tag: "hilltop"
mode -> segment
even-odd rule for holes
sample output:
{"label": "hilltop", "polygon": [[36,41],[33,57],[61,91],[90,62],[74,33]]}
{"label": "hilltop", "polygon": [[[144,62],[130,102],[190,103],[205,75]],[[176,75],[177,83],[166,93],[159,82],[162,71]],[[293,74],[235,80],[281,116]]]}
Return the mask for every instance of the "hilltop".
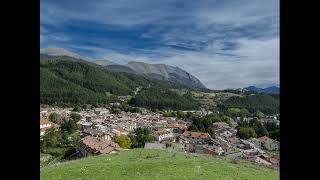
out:
{"label": "hilltop", "polygon": [[117,154],[101,155],[95,156],[47,167],[41,169],[41,179],[45,180],[48,179],[122,179],[198,179],[231,179],[236,180],[240,179],[261,180],[268,180],[279,179],[279,175],[278,171],[240,162],[236,163],[232,163],[223,159],[201,155],[178,153],[158,150],[134,149],[127,151],[123,151]]}
{"label": "hilltop", "polygon": [[118,72],[123,72],[132,74],[136,74],[152,80],[160,80],[167,81],[173,83],[177,83],[190,88],[205,89],[206,88],[199,79],[192,75],[186,71],[178,67],[171,66],[164,64],[150,64],[142,62],[134,62],[132,61],[125,65],[121,65],[109,60],[93,60],[62,48],[45,48],[40,50],[40,57],[52,58],[53,57],[60,57],[67,58],[70,60],[77,61],[86,62],[90,64],[96,64],[105,68],[111,71]]}
{"label": "hilltop", "polygon": [[136,89],[140,87],[147,87],[149,86],[166,89],[175,88],[183,88],[184,86],[180,84],[162,80],[148,79],[140,75],[110,71],[104,67],[93,63],[65,56],[54,56],[42,55],[40,58],[40,101],[44,104],[64,103],[71,104],[92,104],[109,102],[113,102],[116,100],[116,96],[133,95]]}
{"label": "hilltop", "polygon": [[272,86],[264,88],[259,88],[254,86],[251,86],[244,88],[244,90],[256,92],[261,93],[275,94],[279,94],[280,92],[280,88],[276,86]]}

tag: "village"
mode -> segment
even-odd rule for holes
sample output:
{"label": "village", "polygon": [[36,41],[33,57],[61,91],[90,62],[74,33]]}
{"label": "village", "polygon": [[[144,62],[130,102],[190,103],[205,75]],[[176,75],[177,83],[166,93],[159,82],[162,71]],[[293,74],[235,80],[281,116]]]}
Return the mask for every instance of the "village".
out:
{"label": "village", "polygon": [[[137,128],[141,127],[150,129],[155,142],[146,142],[144,148],[147,149],[158,149],[188,153],[207,154],[214,156],[220,156],[237,160],[243,160],[271,167],[278,168],[280,163],[279,158],[274,157],[271,152],[279,152],[281,143],[266,136],[244,140],[237,137],[237,123],[241,118],[235,118],[231,125],[224,122],[216,122],[211,125],[214,130],[214,138],[207,133],[187,131],[189,126],[193,123],[176,117],[164,117],[163,114],[146,111],[141,113],[121,112],[117,114],[110,113],[110,110],[106,108],[94,108],[78,112],[81,116],[81,120],[76,123],[80,126],[80,145],[79,152],[82,157],[92,155],[114,153],[127,149],[120,148],[118,144],[113,141],[114,138],[121,135],[129,135]],[[49,128],[59,129],[64,119],[72,113],[72,108],[41,108],[40,113],[40,140]],[[59,114],[59,118],[58,122],[54,123],[48,120],[51,113],[55,113]],[[269,121],[273,121],[278,124],[281,122],[275,117],[266,117],[261,121],[265,122]],[[249,121],[254,118],[245,118],[244,121]]]}

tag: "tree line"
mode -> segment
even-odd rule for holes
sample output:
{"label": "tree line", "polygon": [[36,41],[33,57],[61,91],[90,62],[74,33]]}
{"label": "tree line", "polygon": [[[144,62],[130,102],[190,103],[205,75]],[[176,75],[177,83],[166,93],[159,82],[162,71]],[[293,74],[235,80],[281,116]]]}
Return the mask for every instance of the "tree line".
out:
{"label": "tree line", "polygon": [[187,93],[183,95],[180,95],[175,92],[166,89],[154,87],[150,87],[152,88],[147,88],[143,89],[134,97],[129,101],[129,105],[148,108],[150,109],[167,110],[191,110],[198,109],[198,105],[194,99],[192,97],[191,93]]}
{"label": "tree line", "polygon": [[255,95],[249,95],[242,97],[237,96],[233,96],[229,98],[217,106],[221,109],[219,110],[225,112],[228,108],[232,108],[247,109],[250,113],[254,113],[259,111],[265,114],[275,114],[279,113],[280,109],[279,95],[258,94],[253,94]]}

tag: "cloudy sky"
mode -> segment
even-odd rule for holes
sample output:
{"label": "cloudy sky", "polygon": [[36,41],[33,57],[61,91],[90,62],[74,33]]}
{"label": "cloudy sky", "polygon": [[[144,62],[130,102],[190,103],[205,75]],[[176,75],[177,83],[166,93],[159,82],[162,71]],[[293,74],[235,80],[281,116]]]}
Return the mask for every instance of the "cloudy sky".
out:
{"label": "cloudy sky", "polygon": [[122,64],[132,61],[141,61],[149,63],[159,63],[177,66],[193,74],[209,88],[214,89],[237,88],[252,85],[263,87],[279,84],[279,0],[273,0],[146,0],[63,0],[41,0],[40,21],[40,40],[41,48],[56,47],[63,48],[93,59],[107,59]]}

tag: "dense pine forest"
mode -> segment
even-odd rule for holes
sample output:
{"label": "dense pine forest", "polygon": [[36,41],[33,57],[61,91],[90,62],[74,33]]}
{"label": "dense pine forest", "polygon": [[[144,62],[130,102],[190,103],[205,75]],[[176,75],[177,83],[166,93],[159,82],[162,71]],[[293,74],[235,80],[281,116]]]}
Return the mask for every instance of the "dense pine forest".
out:
{"label": "dense pine forest", "polygon": [[229,98],[221,104],[218,106],[222,109],[235,108],[243,108],[247,109],[250,113],[254,113],[255,112],[260,111],[265,114],[274,114],[279,113],[280,109],[279,95],[259,94],[254,94],[252,95],[248,95],[243,97],[235,96]]}
{"label": "dense pine forest", "polygon": [[128,76],[123,73],[116,73],[108,71],[101,67],[92,65],[82,62],[76,62],[65,60],[52,60],[48,61],[40,61],[40,95],[41,103],[50,104],[57,102],[71,103],[96,103],[112,101],[116,98],[112,95],[132,95],[137,87],[147,85],[150,83],[146,78],[133,75]]}
{"label": "dense pine forest", "polygon": [[129,104],[133,106],[146,107],[146,108],[155,109],[159,109],[164,110],[162,109],[179,110],[192,110],[197,109],[198,105],[197,104],[194,100],[191,95],[191,93],[183,94],[185,95],[180,95],[175,92],[165,89],[160,88],[156,87],[158,88],[149,88],[141,90],[140,93],[130,100]]}
{"label": "dense pine forest", "polygon": [[138,87],[145,87],[174,88],[182,88],[183,86],[173,82],[155,80],[151,80],[139,75],[110,71],[101,66],[84,61],[79,61],[71,59],[67,57],[58,57],[52,58],[40,57],[40,100],[42,104],[71,104],[69,105],[78,104],[91,104],[113,102],[116,100],[116,96],[127,95],[133,95],[135,91]]}

